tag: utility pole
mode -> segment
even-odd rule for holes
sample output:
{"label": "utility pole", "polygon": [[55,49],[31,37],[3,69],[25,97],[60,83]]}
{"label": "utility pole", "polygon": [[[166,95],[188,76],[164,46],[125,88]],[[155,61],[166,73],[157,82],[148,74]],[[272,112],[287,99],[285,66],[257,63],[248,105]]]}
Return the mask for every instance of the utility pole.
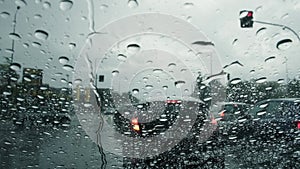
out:
{"label": "utility pole", "polygon": [[[20,8],[20,6],[18,6],[14,16],[14,19],[12,25],[13,23],[13,34],[17,33],[16,32],[16,28],[17,18],[17,14]],[[16,40],[12,39],[12,50],[13,50],[11,54],[10,63],[11,65],[13,63],[14,55],[15,41]]]}

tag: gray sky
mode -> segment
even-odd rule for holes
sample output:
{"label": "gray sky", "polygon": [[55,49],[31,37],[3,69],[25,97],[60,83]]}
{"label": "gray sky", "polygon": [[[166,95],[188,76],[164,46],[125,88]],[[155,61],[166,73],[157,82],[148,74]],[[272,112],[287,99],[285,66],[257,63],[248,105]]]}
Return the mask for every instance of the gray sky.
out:
{"label": "gray sky", "polygon": [[[298,33],[300,32],[300,24],[298,21],[300,14],[300,3],[296,0],[287,0],[283,1],[279,0],[259,0],[255,1],[249,0],[242,1],[238,0],[213,0],[207,1],[191,0],[187,1],[179,0],[137,0],[137,4],[123,0],[99,0],[95,1],[89,0],[73,0],[73,5],[61,4],[59,0],[54,1],[24,0],[26,5],[22,5],[19,0],[15,1],[7,0],[0,0],[0,31],[0,51],[2,64],[4,56],[8,57],[11,55],[5,50],[11,48],[11,39],[8,34],[12,32],[12,23],[17,4],[22,6],[18,13],[16,31],[22,39],[16,41],[14,57],[16,62],[20,63],[24,67],[34,67],[44,69],[44,82],[54,86],[67,86],[60,80],[67,77],[66,74],[70,74],[70,81],[73,76],[72,71],[67,71],[62,67],[66,64],[73,66],[78,62],[86,62],[78,58],[81,50],[84,50],[88,35],[95,30],[97,31],[114,23],[120,26],[115,29],[125,31],[130,31],[122,28],[133,23],[122,23],[118,21],[122,19],[133,15],[147,13],[160,13],[173,16],[183,20],[197,28],[207,39],[215,44],[214,49],[217,53],[222,66],[238,60],[244,65],[243,67],[236,65],[230,66],[224,70],[230,73],[232,78],[239,77],[243,79],[258,78],[266,76],[270,80],[284,79],[286,76],[285,56],[288,60],[287,65],[289,78],[299,77],[298,54],[300,50],[299,42],[294,34],[290,31],[277,27],[255,23],[253,29],[241,29],[239,25],[239,11],[245,9],[253,10],[255,20],[264,21],[286,25],[292,28]],[[287,38],[294,40],[286,50],[278,50],[276,47],[277,42]],[[42,30],[48,32],[48,38],[44,40],[34,35],[36,30]],[[69,60],[64,60],[58,61],[60,56],[67,56]],[[272,56],[276,58],[265,62],[265,59]],[[263,31],[257,32],[261,27],[266,27]],[[92,48],[98,48],[97,44],[92,44]],[[173,28],[175,26],[165,25],[166,28]],[[201,56],[203,60],[209,61],[204,56]],[[140,25],[145,24],[141,18]],[[124,37],[119,37],[119,39],[127,39]],[[254,73],[248,73],[253,70]]]}

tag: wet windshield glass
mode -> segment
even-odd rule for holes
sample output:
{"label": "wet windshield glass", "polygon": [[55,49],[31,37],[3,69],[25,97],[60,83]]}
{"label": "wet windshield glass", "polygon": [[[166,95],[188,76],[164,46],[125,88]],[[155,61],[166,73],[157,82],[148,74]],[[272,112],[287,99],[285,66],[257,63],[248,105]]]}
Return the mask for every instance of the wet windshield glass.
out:
{"label": "wet windshield glass", "polygon": [[82,1],[68,0],[0,0],[0,168],[208,168],[298,168],[300,159],[300,116],[299,112],[300,94],[300,71],[298,54],[300,50],[300,25],[298,21],[300,13],[300,2],[293,0],[274,1],[270,0],[246,1],[229,0],[225,1],[169,0],[86,0]]}

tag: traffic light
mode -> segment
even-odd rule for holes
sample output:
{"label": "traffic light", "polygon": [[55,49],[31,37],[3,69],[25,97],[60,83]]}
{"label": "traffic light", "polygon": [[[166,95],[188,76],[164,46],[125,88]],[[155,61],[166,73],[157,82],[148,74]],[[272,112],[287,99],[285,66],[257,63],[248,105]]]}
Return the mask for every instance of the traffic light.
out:
{"label": "traffic light", "polygon": [[252,28],[253,26],[253,11],[243,10],[244,11],[240,11],[240,23],[242,28]]}

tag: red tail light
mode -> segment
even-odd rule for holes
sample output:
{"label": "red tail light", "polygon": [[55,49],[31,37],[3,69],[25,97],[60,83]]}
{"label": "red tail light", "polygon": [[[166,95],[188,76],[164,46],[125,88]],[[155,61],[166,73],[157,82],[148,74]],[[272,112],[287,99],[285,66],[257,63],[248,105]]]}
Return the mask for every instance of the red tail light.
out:
{"label": "red tail light", "polygon": [[225,115],[225,111],[222,111],[220,114],[221,117],[223,118]]}
{"label": "red tail light", "polygon": [[300,121],[297,121],[297,129],[300,129]]}
{"label": "red tail light", "polygon": [[131,121],[132,129],[137,132],[141,131],[140,130],[139,121],[138,123],[138,118],[133,118]]}

